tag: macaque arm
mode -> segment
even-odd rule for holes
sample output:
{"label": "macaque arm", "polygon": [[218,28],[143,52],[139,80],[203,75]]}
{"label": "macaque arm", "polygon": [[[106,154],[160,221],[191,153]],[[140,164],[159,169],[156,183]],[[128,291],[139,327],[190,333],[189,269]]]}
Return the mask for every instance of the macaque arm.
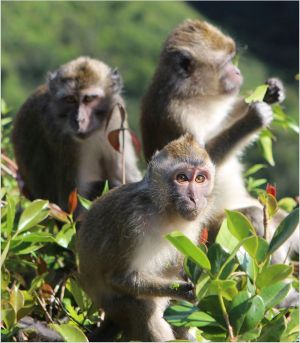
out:
{"label": "macaque arm", "polygon": [[131,295],[135,297],[142,296],[167,297],[183,299],[192,301],[194,299],[193,284],[188,282],[173,280],[167,280],[159,277],[133,272],[126,276],[122,275],[122,277],[116,277],[116,276],[111,279],[111,287],[116,291],[120,293],[127,294]]}
{"label": "macaque arm", "polygon": [[270,124],[272,120],[272,110],[267,104],[260,102],[256,103],[253,103],[249,108],[245,116],[238,120],[231,126],[209,141],[206,146],[207,151],[215,164],[222,164],[228,157],[233,155],[233,152],[236,148],[241,149],[248,145],[253,138],[253,134],[257,133],[257,131]]}

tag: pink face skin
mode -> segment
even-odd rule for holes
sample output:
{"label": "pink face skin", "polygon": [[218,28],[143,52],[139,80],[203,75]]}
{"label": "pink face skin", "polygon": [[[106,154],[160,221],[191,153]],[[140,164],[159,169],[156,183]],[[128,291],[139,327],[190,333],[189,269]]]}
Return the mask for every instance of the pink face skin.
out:
{"label": "pink face skin", "polygon": [[78,112],[78,116],[77,118],[79,127],[78,132],[80,133],[84,133],[88,131],[93,125],[93,110],[99,105],[101,101],[104,97],[104,93],[103,89],[99,88],[91,88],[85,90],[81,92],[80,98],[80,102]]}
{"label": "pink face skin", "polygon": [[239,91],[243,81],[243,79],[239,69],[229,60],[222,68],[221,78],[220,78],[222,90],[225,92],[223,93],[231,94]]}
{"label": "pink face skin", "polygon": [[200,211],[206,207],[207,203],[207,197],[211,191],[211,177],[210,173],[207,169],[203,168],[195,167],[189,167],[191,168],[178,169],[174,175],[173,181],[176,188],[176,191],[179,196],[179,199],[177,209],[180,214],[184,217],[189,220],[193,220],[199,215]]}

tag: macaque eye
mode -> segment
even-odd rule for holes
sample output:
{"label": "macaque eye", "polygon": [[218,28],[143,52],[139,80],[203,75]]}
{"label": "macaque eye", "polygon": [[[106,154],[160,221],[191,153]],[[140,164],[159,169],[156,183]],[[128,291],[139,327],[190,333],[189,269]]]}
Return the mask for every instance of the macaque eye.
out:
{"label": "macaque eye", "polygon": [[205,182],[206,178],[204,175],[200,174],[196,176],[195,180],[197,183],[201,183]]}
{"label": "macaque eye", "polygon": [[176,181],[180,183],[183,183],[188,181],[188,178],[185,174],[181,173],[176,176]]}
{"label": "macaque eye", "polygon": [[76,97],[71,95],[67,95],[69,96],[65,96],[63,99],[64,102],[69,103],[76,103],[77,101]]}
{"label": "macaque eye", "polygon": [[83,102],[85,103],[89,103],[93,101],[93,100],[97,98],[97,95],[85,95],[83,98]]}

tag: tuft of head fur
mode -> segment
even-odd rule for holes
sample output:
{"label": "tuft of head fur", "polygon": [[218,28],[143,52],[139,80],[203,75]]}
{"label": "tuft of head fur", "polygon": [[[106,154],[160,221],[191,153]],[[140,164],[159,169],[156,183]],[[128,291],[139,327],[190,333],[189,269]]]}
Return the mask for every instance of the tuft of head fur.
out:
{"label": "tuft of head fur", "polygon": [[165,44],[165,48],[167,51],[180,48],[185,48],[189,50],[198,50],[197,56],[199,54],[204,58],[210,56],[205,56],[205,51],[209,50],[211,55],[211,51],[223,51],[228,54],[234,53],[236,48],[233,39],[228,36],[224,35],[221,31],[212,25],[204,21],[196,20],[192,20],[188,19],[182,24],[173,30],[167,39]]}
{"label": "tuft of head fur", "polygon": [[110,67],[101,61],[87,57],[82,56],[61,66],[55,71],[49,73],[47,82],[51,92],[57,96],[63,96],[63,92],[68,93],[68,90],[74,90],[78,91],[83,90],[89,87],[96,87],[100,86],[103,88],[110,88],[114,86],[115,79],[114,75],[115,71],[112,71]]}

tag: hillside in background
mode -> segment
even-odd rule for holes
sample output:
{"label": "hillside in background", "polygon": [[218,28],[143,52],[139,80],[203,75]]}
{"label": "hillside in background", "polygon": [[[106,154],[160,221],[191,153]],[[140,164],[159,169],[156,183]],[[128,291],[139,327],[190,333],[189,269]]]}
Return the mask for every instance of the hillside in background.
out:
{"label": "hillside in background", "polygon": [[[240,66],[245,78],[244,90],[252,90],[270,76],[278,75],[284,79],[287,85],[286,112],[298,119],[298,83],[295,79],[295,61],[298,55],[298,48],[289,48],[284,49],[281,42],[285,42],[284,34],[295,36],[294,29],[290,30],[288,19],[283,23],[278,20],[278,10],[274,11],[275,3],[264,3],[260,6],[268,6],[268,19],[264,30],[258,30],[255,20],[262,17],[258,4],[251,10],[246,1],[243,9],[236,13],[239,3],[229,2],[230,7],[224,8],[224,4],[214,1],[213,6],[207,2],[186,3],[182,2],[9,2],[2,1],[2,96],[15,114],[19,107],[36,87],[44,82],[47,72],[80,55],[88,55],[102,60],[113,67],[118,67],[124,79],[124,95],[127,101],[131,126],[139,134],[138,120],[139,104],[156,66],[161,45],[170,30],[187,18],[201,18],[205,15],[217,25],[231,33],[242,48],[240,55]],[[263,171],[270,181],[278,185],[280,195],[298,195],[298,137],[292,132],[276,133],[278,139],[274,147],[276,166]],[[253,146],[245,159],[248,165],[263,161]],[[241,24],[230,25],[232,17],[237,18]],[[293,15],[289,23],[296,22]],[[280,62],[280,55],[284,55],[285,59]],[[280,3],[282,14],[284,4]],[[248,50],[243,49],[247,44]],[[263,46],[264,53],[260,52]]]}

